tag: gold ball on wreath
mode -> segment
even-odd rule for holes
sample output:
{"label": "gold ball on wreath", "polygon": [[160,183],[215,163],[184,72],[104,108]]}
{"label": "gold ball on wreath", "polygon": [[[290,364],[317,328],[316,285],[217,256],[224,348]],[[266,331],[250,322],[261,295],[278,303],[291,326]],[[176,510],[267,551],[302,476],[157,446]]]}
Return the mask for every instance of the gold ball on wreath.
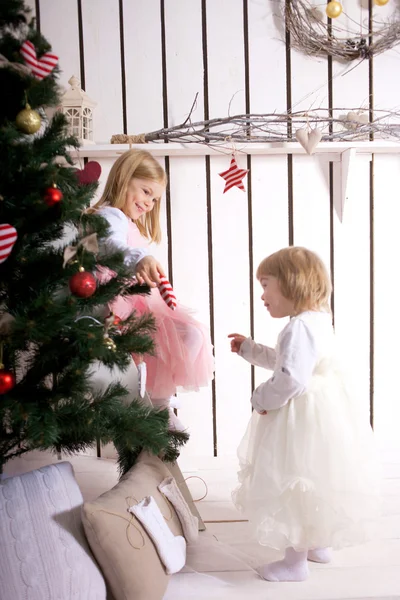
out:
{"label": "gold ball on wreath", "polygon": [[388,0],[374,0],[374,3],[378,6],[384,6],[390,1]]}
{"label": "gold ball on wreath", "polygon": [[33,134],[37,132],[40,128],[41,124],[41,118],[38,112],[34,110],[33,111],[28,103],[25,108],[19,112],[16,118],[16,124],[18,128],[24,133],[29,134]]}
{"label": "gold ball on wreath", "polygon": [[340,2],[339,2],[335,0],[331,0],[326,6],[326,13],[329,18],[336,18],[340,16],[342,12],[343,8]]}

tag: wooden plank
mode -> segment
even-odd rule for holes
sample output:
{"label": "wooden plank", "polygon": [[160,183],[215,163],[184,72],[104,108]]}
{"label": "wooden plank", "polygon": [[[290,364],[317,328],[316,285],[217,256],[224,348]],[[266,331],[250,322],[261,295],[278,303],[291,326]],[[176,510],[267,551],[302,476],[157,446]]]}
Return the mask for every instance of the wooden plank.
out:
{"label": "wooden plank", "polygon": [[123,0],[124,28],[125,66],[127,106],[127,125],[129,134],[137,134],[157,129],[163,126],[163,100],[160,15],[160,0]]}
{"label": "wooden plank", "polygon": [[[367,142],[342,142],[338,143],[322,142],[317,146],[314,156],[324,155],[326,160],[334,162],[341,160],[340,154],[347,149],[354,148],[357,154],[364,154],[369,156],[373,154],[400,154],[400,144],[396,142],[381,141]],[[232,149],[232,144],[227,141],[223,147],[218,148],[196,143],[190,144],[172,143],[149,143],[144,147],[155,156],[218,156]],[[235,145],[236,151],[243,155],[294,155],[307,156],[305,150],[297,142],[283,144],[245,144]],[[122,153],[129,149],[129,144],[97,144],[93,146],[86,146],[79,150],[82,156],[92,157],[105,155],[118,157]],[[143,144],[134,144],[130,147],[143,149]],[[77,151],[71,148],[71,155],[75,155]]]}
{"label": "wooden plank", "polygon": [[[79,28],[78,30],[78,20],[77,3],[67,3],[63,0],[40,0],[41,20],[41,32],[52,45],[52,50],[59,58],[59,67],[61,71],[59,82],[64,88],[69,89],[68,81],[72,75],[80,78]],[[56,23],[62,23],[62,27],[58,27]]]}
{"label": "wooden plank", "polygon": [[281,41],[284,34],[284,25],[281,15],[279,3],[275,2],[248,2],[249,36],[250,96],[251,112],[260,114],[277,111],[282,113],[286,112],[286,83],[285,79],[286,57],[285,44]]}
{"label": "wooden plank", "polygon": [[[269,315],[260,298],[262,291],[260,284],[256,279],[255,275],[258,265],[262,259],[288,245],[288,199],[287,162],[285,157],[257,157],[252,158],[252,214],[254,274],[253,280],[254,292],[254,308],[255,340],[269,346],[274,346],[278,335],[286,323],[280,319],[274,319]],[[255,368],[255,384],[258,385],[267,379],[272,374],[264,369]]]}
{"label": "wooden plank", "polygon": [[348,183],[348,196],[342,223],[334,213],[334,258],[335,270],[334,274],[335,310],[335,331],[344,364],[349,367],[352,380],[356,383],[356,390],[362,402],[365,416],[369,418],[370,371],[369,367],[370,355],[370,282],[369,278],[370,266],[369,172],[370,162],[366,157],[358,157],[354,160]]}
{"label": "wooden plank", "polygon": [[98,103],[94,111],[94,142],[108,143],[113,134],[122,133],[122,103],[121,66],[118,0],[82,0],[86,91],[91,98]]}
{"label": "wooden plank", "polygon": [[[243,423],[247,420],[249,413],[248,399],[251,392],[251,383],[248,367],[243,361],[236,363],[230,352],[230,347],[227,335],[233,331],[248,331],[250,320],[249,285],[248,195],[236,188],[223,195],[224,181],[217,175],[228,168],[230,163],[229,149],[225,154],[219,157],[212,157],[210,161],[211,179],[211,202],[214,308],[215,332],[217,444],[218,455],[234,454],[243,431]],[[245,112],[245,75],[243,25],[243,3],[238,0],[215,0],[207,2],[207,29],[209,108],[211,117]],[[244,157],[237,157],[239,167],[246,168]],[[229,15],[229,22],[221,28],[222,16]]]}
{"label": "wooden plank", "polygon": [[330,264],[330,207],[329,184],[329,164],[314,157],[297,157],[293,160],[293,177],[294,199],[293,213],[294,235],[294,245],[304,246],[318,254],[324,262],[328,269]]}
{"label": "wooden plank", "polygon": [[375,394],[374,395],[375,431],[380,442],[386,445],[399,445],[398,425],[400,418],[400,405],[397,388],[398,362],[398,341],[400,334],[400,323],[396,316],[396,302],[400,292],[400,286],[398,278],[398,260],[397,251],[398,225],[400,221],[400,205],[398,197],[398,191],[400,183],[400,159],[396,156],[376,156],[374,162],[374,234],[375,242],[374,271],[375,292],[374,297],[374,373]]}

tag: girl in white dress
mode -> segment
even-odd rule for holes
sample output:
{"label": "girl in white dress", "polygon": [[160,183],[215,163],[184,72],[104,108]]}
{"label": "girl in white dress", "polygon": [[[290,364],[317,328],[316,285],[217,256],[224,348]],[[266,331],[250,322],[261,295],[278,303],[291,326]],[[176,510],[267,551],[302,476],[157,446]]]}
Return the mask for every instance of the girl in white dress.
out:
{"label": "girl in white dress", "polygon": [[332,548],[336,549],[366,541],[369,537],[378,514],[377,474],[372,434],[365,408],[349,390],[336,353],[329,302],[331,291],[330,279],[321,260],[308,249],[291,247],[279,251],[263,260],[256,271],[263,290],[262,301],[273,318],[292,317],[279,336],[276,348],[269,348],[239,334],[231,334],[231,349],[251,363],[273,371],[273,376],[254,391],[251,400],[254,410],[245,436],[238,450],[240,463],[239,486],[233,494],[234,503],[248,517],[260,544],[285,552],[283,560],[262,566],[258,571],[263,578],[270,581],[302,581],[308,577],[308,561],[329,562]]}

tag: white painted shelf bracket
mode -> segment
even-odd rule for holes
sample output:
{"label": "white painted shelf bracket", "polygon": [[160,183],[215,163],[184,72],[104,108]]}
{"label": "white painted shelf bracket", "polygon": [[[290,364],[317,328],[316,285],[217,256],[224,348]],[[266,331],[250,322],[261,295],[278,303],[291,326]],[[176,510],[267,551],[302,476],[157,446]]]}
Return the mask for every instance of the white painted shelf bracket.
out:
{"label": "white painted shelf bracket", "polygon": [[356,149],[351,147],[341,152],[339,161],[333,163],[333,191],[334,197],[333,199],[334,207],[340,222],[343,222],[343,219],[345,204],[348,199],[349,191],[349,177],[352,165],[354,165],[354,162],[356,154]]}

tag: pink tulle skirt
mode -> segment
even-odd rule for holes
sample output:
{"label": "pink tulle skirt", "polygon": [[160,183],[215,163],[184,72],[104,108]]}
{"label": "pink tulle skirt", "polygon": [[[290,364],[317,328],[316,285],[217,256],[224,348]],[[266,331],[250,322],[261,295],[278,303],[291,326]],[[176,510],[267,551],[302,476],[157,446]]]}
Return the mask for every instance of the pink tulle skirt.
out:
{"label": "pink tulle skirt", "polygon": [[206,387],[213,378],[214,368],[213,350],[208,329],[193,317],[190,310],[179,304],[175,310],[171,310],[163,300],[157,288],[154,288],[149,295],[138,295],[127,298],[118,297],[111,306],[111,310],[122,319],[126,319],[134,310],[138,316],[151,311],[156,320],[156,330],[154,334],[155,350],[155,356],[148,355],[144,357],[147,367],[147,391],[153,399],[165,399],[175,394],[177,390],[198,391],[200,387]]}

